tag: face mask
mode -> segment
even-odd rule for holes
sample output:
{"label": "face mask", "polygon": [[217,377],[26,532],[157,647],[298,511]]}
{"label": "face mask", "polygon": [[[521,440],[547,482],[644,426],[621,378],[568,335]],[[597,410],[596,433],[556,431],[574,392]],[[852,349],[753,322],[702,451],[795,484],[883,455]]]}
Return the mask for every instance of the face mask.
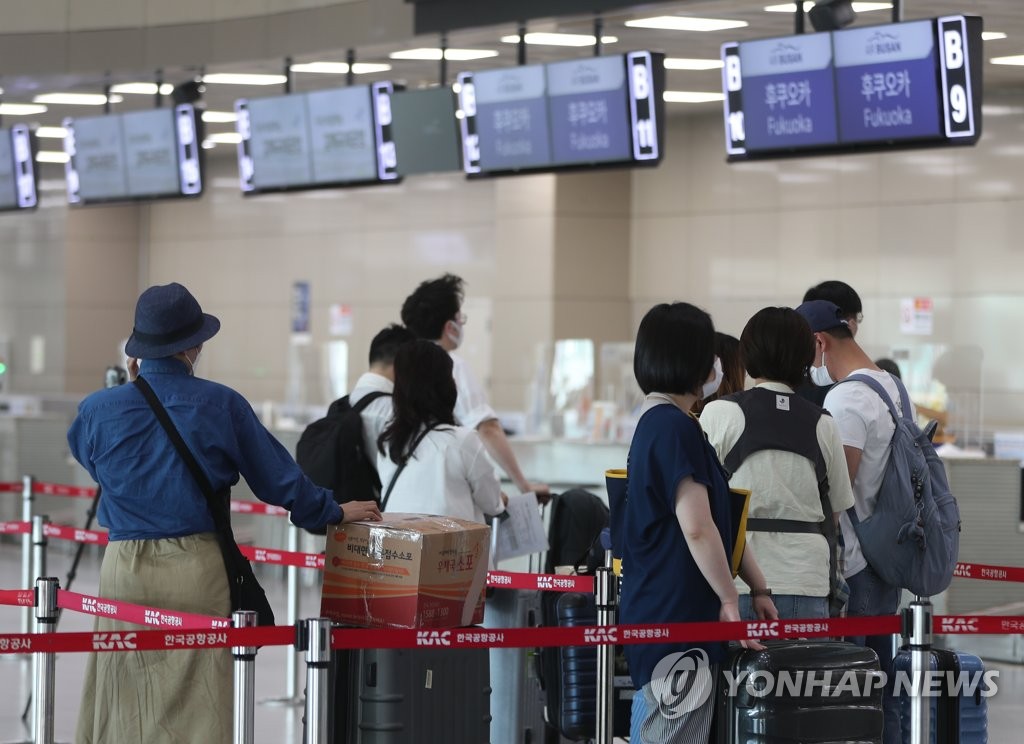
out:
{"label": "face mask", "polygon": [[835,380],[832,379],[825,364],[825,356],[823,351],[822,356],[822,363],[820,367],[810,367],[810,378],[813,384],[823,387],[827,387],[835,384]]}
{"label": "face mask", "polygon": [[456,321],[452,321],[451,324],[456,330],[455,332],[448,331],[446,334],[449,341],[453,344],[456,349],[461,346],[463,339],[463,326]]}
{"label": "face mask", "polygon": [[195,367],[201,355],[201,349],[196,355],[194,359],[191,360],[190,361],[186,353],[185,358],[186,361],[189,365],[190,369],[190,373],[193,377],[195,374]]}
{"label": "face mask", "polygon": [[715,394],[718,390],[724,378],[724,374],[720,359],[717,355],[714,360],[713,369],[714,377],[709,381],[705,382],[702,388],[702,399],[706,399]]}

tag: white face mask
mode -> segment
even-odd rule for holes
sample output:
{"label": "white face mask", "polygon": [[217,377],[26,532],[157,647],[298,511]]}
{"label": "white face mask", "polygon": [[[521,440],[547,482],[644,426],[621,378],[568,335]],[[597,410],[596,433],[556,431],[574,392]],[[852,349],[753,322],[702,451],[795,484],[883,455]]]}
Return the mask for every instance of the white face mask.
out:
{"label": "white face mask", "polygon": [[449,341],[453,344],[455,349],[459,348],[461,346],[463,339],[463,325],[453,320],[450,325],[457,330],[453,332],[449,330],[446,334]]}
{"label": "white face mask", "polygon": [[809,371],[812,383],[818,386],[827,387],[835,384],[835,380],[832,379],[828,370],[825,364],[825,355],[823,351],[822,356],[822,363],[820,367],[811,366]]}
{"label": "white face mask", "polygon": [[185,361],[189,364],[190,370],[190,374],[195,377],[195,368],[202,353],[201,348],[196,354],[195,358],[190,360],[187,354],[185,354]]}
{"label": "white face mask", "polygon": [[702,400],[706,399],[715,394],[718,390],[724,378],[724,374],[720,358],[716,356],[714,360],[713,371],[714,375],[712,379],[704,383],[701,396]]}

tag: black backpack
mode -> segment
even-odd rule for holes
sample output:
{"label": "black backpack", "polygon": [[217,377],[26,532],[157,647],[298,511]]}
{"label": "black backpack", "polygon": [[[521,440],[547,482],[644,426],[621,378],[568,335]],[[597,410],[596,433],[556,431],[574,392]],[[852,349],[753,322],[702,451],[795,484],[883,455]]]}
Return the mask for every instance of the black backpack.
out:
{"label": "black backpack", "polygon": [[296,448],[296,461],[305,474],[317,485],[334,491],[335,500],[340,504],[355,501],[379,500],[381,484],[374,462],[374,453],[365,451],[363,423],[360,414],[368,405],[387,393],[373,392],[366,395],[353,407],[347,395],[331,404],[326,416],[307,426],[300,438]]}

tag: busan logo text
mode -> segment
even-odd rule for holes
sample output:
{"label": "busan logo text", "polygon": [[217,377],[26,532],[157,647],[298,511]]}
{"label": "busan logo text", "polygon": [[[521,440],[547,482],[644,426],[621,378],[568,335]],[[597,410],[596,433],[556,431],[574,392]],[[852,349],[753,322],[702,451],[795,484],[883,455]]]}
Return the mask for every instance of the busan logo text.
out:
{"label": "busan logo text", "polygon": [[874,55],[898,53],[902,51],[901,42],[898,36],[886,32],[878,31],[871,36],[867,41],[864,52],[868,55]]}
{"label": "busan logo text", "polygon": [[517,77],[513,75],[503,75],[498,83],[498,88],[501,93],[506,94],[517,94],[523,92],[524,87],[522,81]]}
{"label": "busan logo text", "polygon": [[578,86],[600,83],[600,77],[598,73],[592,66],[584,64],[575,69],[572,76],[572,84]]}
{"label": "busan logo text", "polygon": [[784,65],[799,64],[803,62],[802,54],[799,48],[791,44],[783,43],[779,43],[770,54],[769,61],[771,65]]}
{"label": "busan logo text", "polygon": [[676,719],[687,713],[697,710],[706,703],[714,687],[708,656],[703,649],[691,649],[684,652],[676,652],[663,657],[653,669],[651,683],[651,692],[658,706],[660,714],[668,719]]}
{"label": "busan logo text", "polygon": [[451,645],[451,631],[417,631],[417,646],[442,646],[446,647]]}

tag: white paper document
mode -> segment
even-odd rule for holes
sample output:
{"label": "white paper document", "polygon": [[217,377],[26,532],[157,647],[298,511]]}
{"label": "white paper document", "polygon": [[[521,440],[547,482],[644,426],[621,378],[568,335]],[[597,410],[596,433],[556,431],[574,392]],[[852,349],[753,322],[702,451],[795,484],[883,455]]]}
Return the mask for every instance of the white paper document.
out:
{"label": "white paper document", "polygon": [[497,528],[497,548],[494,563],[547,550],[549,546],[539,511],[536,497],[532,492],[510,496],[506,509],[509,516],[505,519],[494,519]]}

